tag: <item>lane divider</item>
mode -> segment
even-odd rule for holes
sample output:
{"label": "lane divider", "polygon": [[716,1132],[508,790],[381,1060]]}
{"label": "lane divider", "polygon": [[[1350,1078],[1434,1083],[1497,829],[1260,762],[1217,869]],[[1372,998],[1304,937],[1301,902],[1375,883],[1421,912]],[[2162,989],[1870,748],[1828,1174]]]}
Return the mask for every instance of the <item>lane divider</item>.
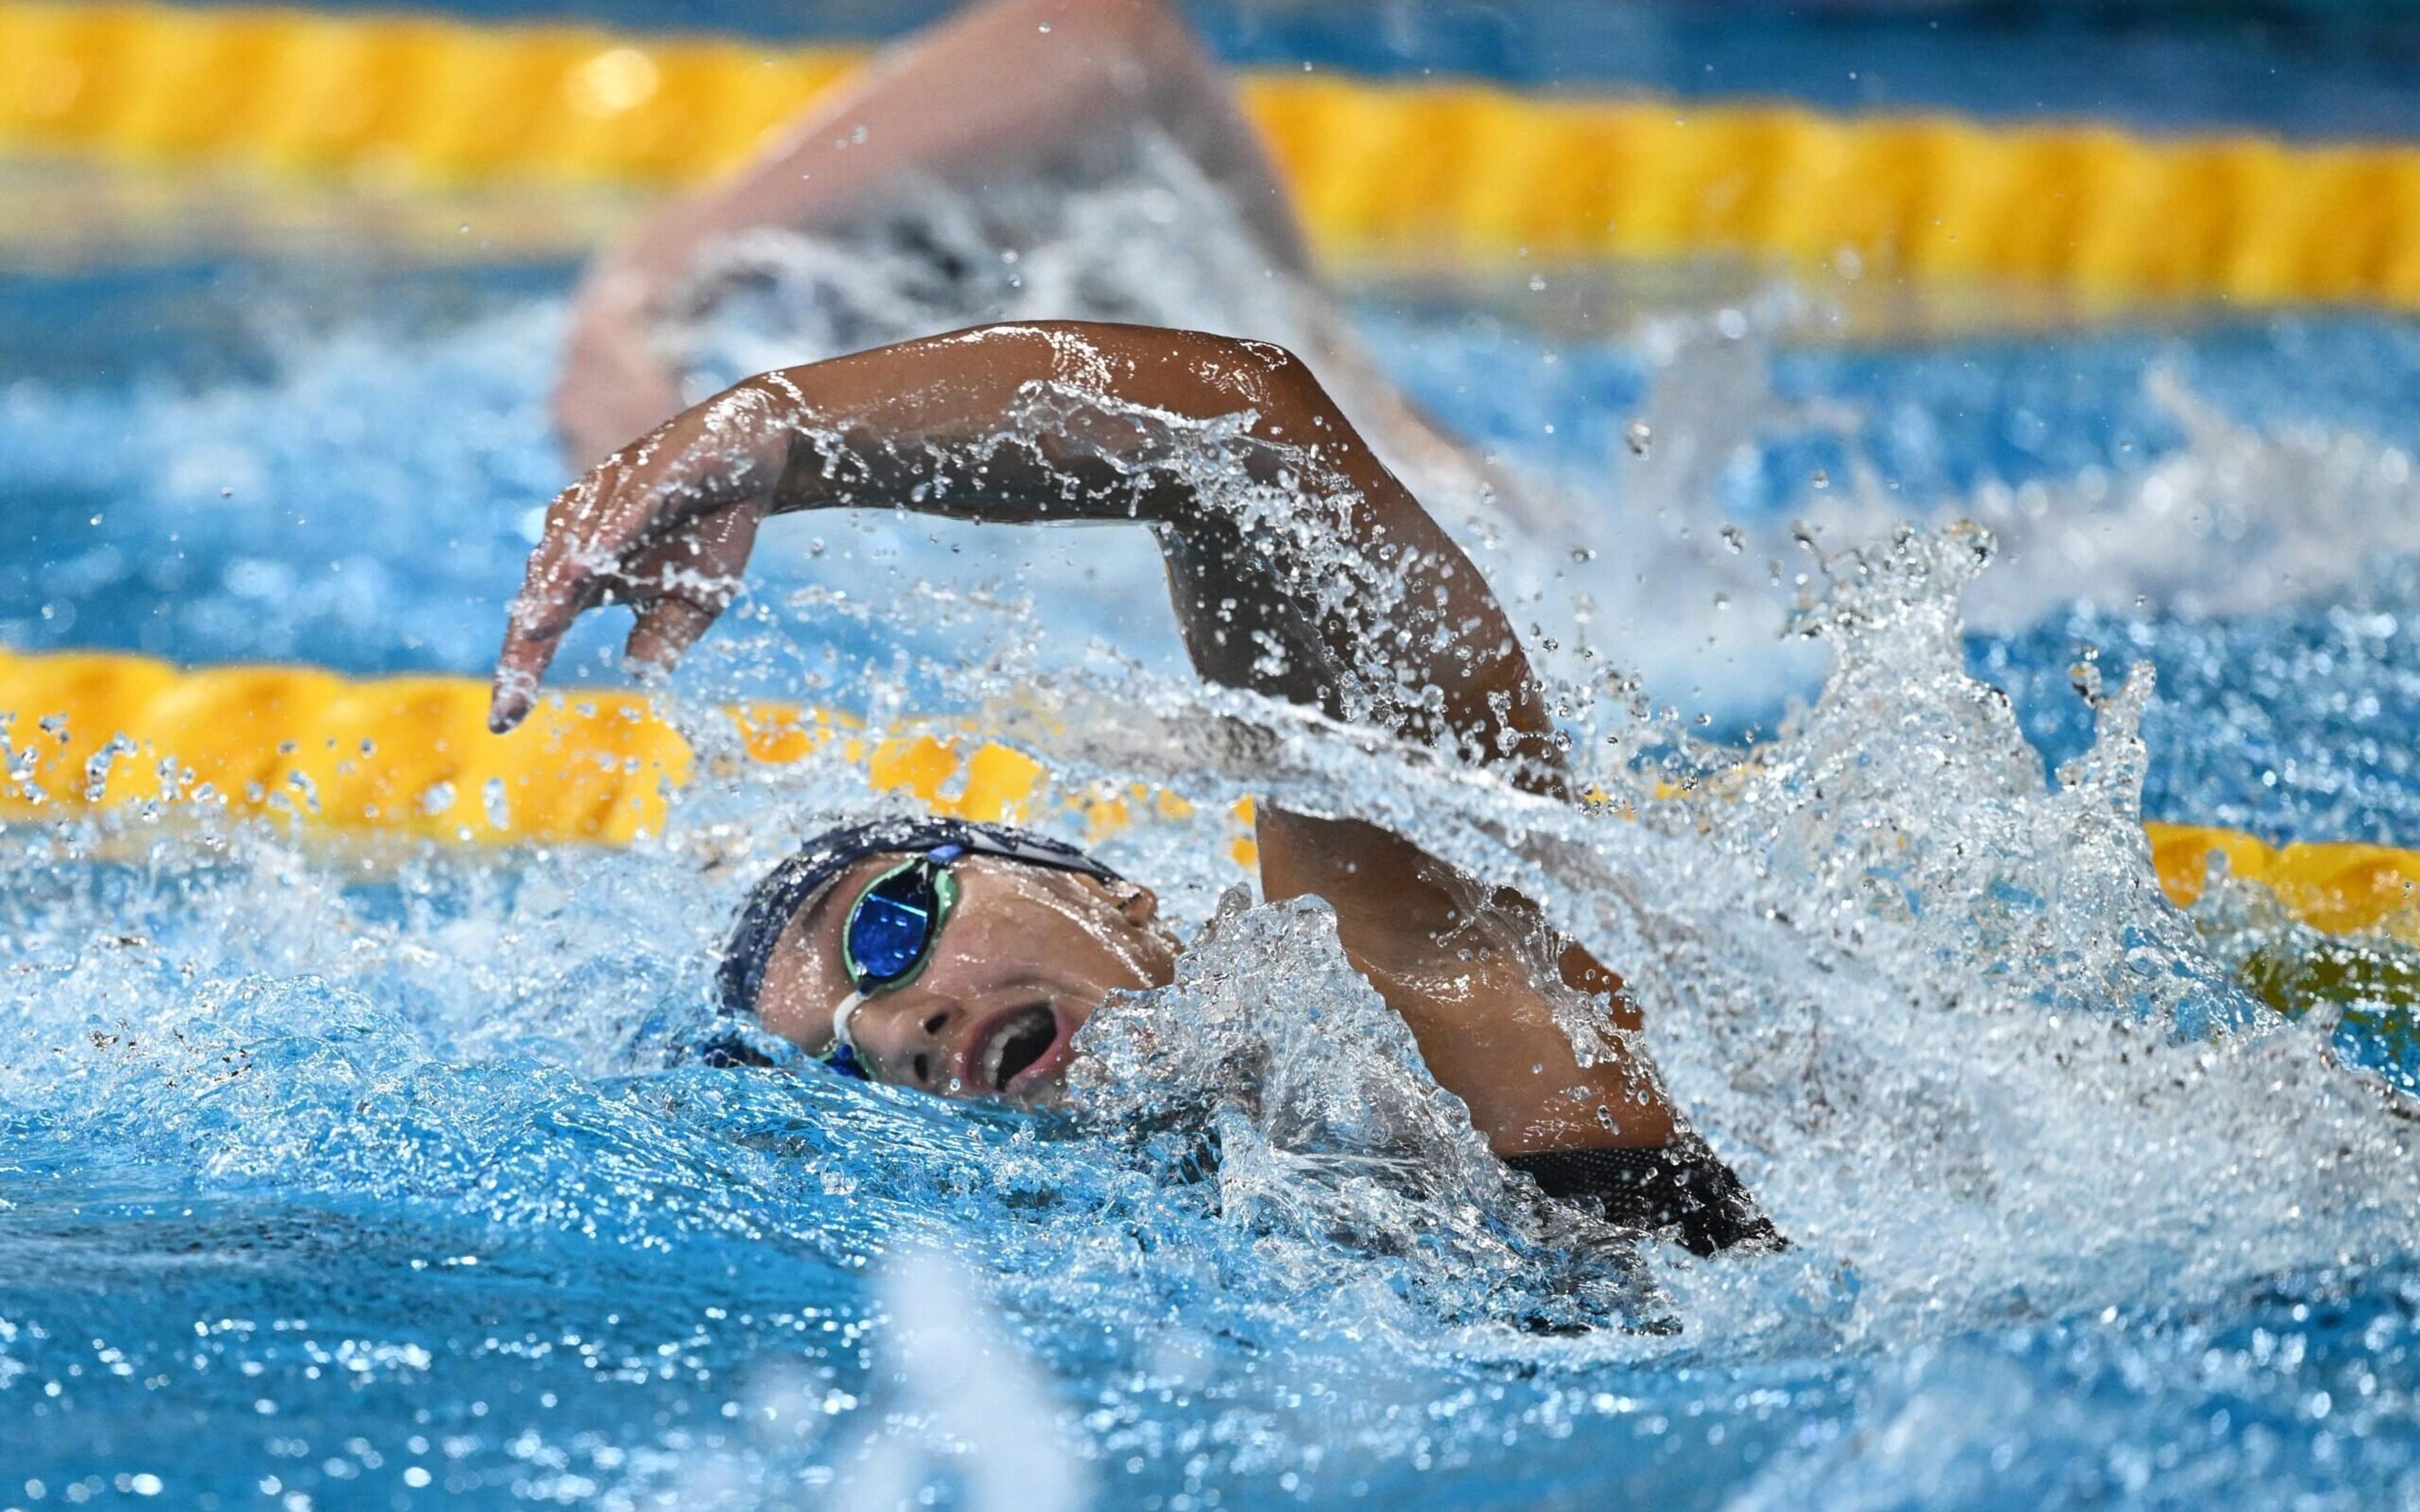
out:
{"label": "lane divider", "polygon": [[[0,653],[0,825],[136,805],[190,805],[290,821],[306,827],[467,845],[555,842],[621,845],[661,831],[673,795],[694,776],[698,755],[646,695],[620,688],[550,692],[519,730],[499,738],[486,729],[487,685],[446,675],[349,678],[309,667],[243,665],[180,670],[159,659],[108,652]],[[943,724],[921,733],[868,735],[845,715],[771,701],[727,709],[745,756],[771,764],[799,761],[836,740],[876,791],[910,793],[935,810],[987,821],[1031,817],[1049,774],[1031,754]],[[1179,795],[1132,784],[1062,796],[1096,838],[1125,825],[1143,808],[1175,819],[1193,810]],[[1230,851],[1242,865],[1253,860],[1249,802],[1230,814]]]}
{"label": "lane divider", "polygon": [[[1850,272],[2064,285],[2093,301],[2352,301],[2420,310],[2420,145],[2301,146],[2247,133],[2152,140],[2097,124],[1989,124],[1940,115],[1839,116],[1764,102],[1529,97],[1481,85],[1254,72],[1241,83],[1248,106],[1284,169],[1314,240],[1327,257],[1454,265],[1733,255]],[[148,163],[212,158],[273,169],[347,172],[396,183],[536,178],[679,184],[739,162],[799,107],[861,60],[861,51],[703,38],[642,38],[575,26],[481,24],[433,16],[47,0],[0,0],[0,152],[70,152]]]}
{"label": "lane divider", "polygon": [[[545,842],[620,844],[661,830],[673,794],[693,777],[697,755],[644,694],[608,689],[550,693],[520,729],[502,738],[486,732],[487,686],[467,678],[423,676],[352,679],[304,667],[237,666],[181,671],[155,658],[107,653],[0,654],[0,825],[138,803],[209,804],[239,815],[284,816],[305,827],[396,835],[448,844]],[[907,791],[939,810],[979,819],[1028,818],[1047,784],[1048,770],[1030,754],[968,732],[871,737],[842,717],[799,705],[765,703],[733,710],[742,749],[758,762],[795,762],[836,740],[877,791]],[[2330,933],[2386,927],[2411,933],[2420,898],[2420,852],[2353,843],[2298,843],[2277,848],[2231,829],[2159,824],[2147,825],[2163,889],[2181,907],[2199,895],[2210,853],[2224,853],[2233,874],[2267,886],[2295,918]],[[1076,795],[1094,838],[1122,826],[1145,804],[1173,818],[1191,812],[1181,796],[1137,787]],[[1249,804],[1230,815],[1236,861],[1251,863]]]}

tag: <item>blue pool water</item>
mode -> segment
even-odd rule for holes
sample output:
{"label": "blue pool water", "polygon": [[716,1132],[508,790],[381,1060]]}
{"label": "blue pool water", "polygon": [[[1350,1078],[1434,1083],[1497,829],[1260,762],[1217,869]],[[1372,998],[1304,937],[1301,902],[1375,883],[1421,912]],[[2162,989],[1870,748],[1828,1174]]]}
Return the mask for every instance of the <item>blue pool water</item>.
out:
{"label": "blue pool water", "polygon": [[[747,874],[820,816],[875,802],[836,764],[706,784],[661,841],[624,853],[369,856],[267,832],[8,825],[0,850],[0,1506],[941,1506],[1970,1507],[2420,1504],[2420,1170],[2381,1082],[2405,1077],[2393,942],[2366,942],[2367,1007],[2280,1024],[2236,983],[2321,960],[2322,946],[2226,891],[2189,921],[2152,894],[2129,808],[2293,838],[2419,842],[2418,326],[2372,315],[2208,316],[1996,332],[1860,316],[1853,291],[1684,285],[1640,312],[1559,277],[1459,290],[1356,289],[1355,321],[1397,382],[1528,478],[1544,512],[1525,525],[1440,505],[1538,636],[1588,734],[1610,728],[1697,767],[1732,760],[1686,740],[1765,738],[1770,766],[1732,796],[1625,825],[1550,813],[1303,737],[1250,769],[1171,726],[1088,739],[1025,732],[1070,773],[1162,779],[1206,798],[1272,790],[1408,824],[1445,856],[1523,887],[1635,976],[1674,1087],[1798,1242],[1784,1256],[1714,1262],[1577,1247],[1506,1192],[1353,983],[1315,914],[1218,911],[1227,870],[1209,819],[1144,827],[1115,845],[1203,938],[1180,990],[1134,1011],[1218,1042],[1265,1041],[1303,1087],[1277,1109],[1195,1062],[1158,1067],[1109,1094],[1084,1122],[970,1112],[825,1079],[663,1068],[662,1041],[705,1001],[710,948]],[[359,270],[251,250],[6,274],[0,306],[0,641],[390,670],[484,671],[538,504],[562,480],[542,409],[572,265],[454,261]],[[1003,662],[1076,709],[1195,711],[1146,546],[1121,536],[930,532],[888,519],[787,522],[746,617],[675,684],[690,703],[807,672],[862,709],[971,703]],[[2113,690],[2133,660],[2157,670],[2136,771],[2123,697],[2094,725],[2071,670],[2094,654]],[[1972,516],[2000,538],[1957,618],[1958,536],[1872,544]],[[1611,706],[1584,641],[1676,712],[1639,720]],[[612,626],[592,626],[566,658],[573,677],[612,681]],[[1199,1127],[1220,1140],[1215,1180],[1189,1159]],[[932,591],[996,584],[997,609]],[[2009,689],[2010,718],[1961,671]]]}

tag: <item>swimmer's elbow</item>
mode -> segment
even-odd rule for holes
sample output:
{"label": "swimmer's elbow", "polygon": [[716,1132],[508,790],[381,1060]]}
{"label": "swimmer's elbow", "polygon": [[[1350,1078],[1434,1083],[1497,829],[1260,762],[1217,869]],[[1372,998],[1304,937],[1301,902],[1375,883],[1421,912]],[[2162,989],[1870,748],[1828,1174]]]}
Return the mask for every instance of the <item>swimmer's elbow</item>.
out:
{"label": "swimmer's elbow", "polygon": [[902,346],[907,348],[956,350],[946,365],[959,371],[988,369],[1005,376],[1052,379],[1119,399],[1202,418],[1251,409],[1273,415],[1333,407],[1306,362],[1276,342],[1182,329],[1077,319],[1047,319],[987,323]]}
{"label": "swimmer's elbow", "polygon": [[1309,363],[1289,348],[1272,341],[1193,332],[1170,332],[1178,345],[1172,354],[1184,363],[1189,375],[1208,387],[1198,407],[1206,412],[1231,413],[1242,408],[1260,411],[1264,423],[1281,430],[1324,424],[1322,417],[1335,407]]}

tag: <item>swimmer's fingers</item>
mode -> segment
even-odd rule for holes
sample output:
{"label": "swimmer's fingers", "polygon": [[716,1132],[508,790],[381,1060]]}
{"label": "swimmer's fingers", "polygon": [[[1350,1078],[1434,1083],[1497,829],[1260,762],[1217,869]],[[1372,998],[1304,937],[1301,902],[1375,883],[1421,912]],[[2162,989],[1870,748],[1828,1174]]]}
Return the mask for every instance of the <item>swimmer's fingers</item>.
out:
{"label": "swimmer's fingers", "polygon": [[[506,632],[494,672],[489,723],[493,733],[504,733],[518,726],[534,705],[536,691],[555,655],[565,629],[587,605],[575,603],[566,609],[551,606],[535,597],[527,584],[508,610]],[[538,563],[532,562],[533,575]]]}
{"label": "swimmer's fingers", "polygon": [[520,576],[520,586],[504,618],[504,646],[496,656],[496,684],[487,705],[487,726],[500,735],[522,721],[537,700],[537,687],[571,623],[603,599],[613,584],[609,552],[597,539],[618,520],[612,501],[627,479],[627,469],[609,462],[562,491],[547,508],[547,526]]}
{"label": "swimmer's fingers", "polygon": [[640,611],[626,645],[626,661],[643,676],[668,672],[737,594],[761,516],[759,509],[739,505],[719,508],[677,527],[649,548],[633,566],[631,594]]}
{"label": "swimmer's fingers", "polygon": [[509,609],[491,695],[489,726],[499,733],[516,727],[534,704],[537,689],[563,636],[582,613],[612,598],[652,598],[653,593],[637,581],[628,559],[645,554],[651,536],[677,523],[684,501],[678,485],[668,487],[660,468],[650,464],[648,441],[611,457],[557,496],[548,509],[541,539],[529,557],[521,586]]}
{"label": "swimmer's fingers", "polygon": [[702,637],[719,616],[719,610],[699,606],[684,599],[666,597],[642,611],[626,640],[625,663],[633,672],[648,679],[668,673],[689,648]]}

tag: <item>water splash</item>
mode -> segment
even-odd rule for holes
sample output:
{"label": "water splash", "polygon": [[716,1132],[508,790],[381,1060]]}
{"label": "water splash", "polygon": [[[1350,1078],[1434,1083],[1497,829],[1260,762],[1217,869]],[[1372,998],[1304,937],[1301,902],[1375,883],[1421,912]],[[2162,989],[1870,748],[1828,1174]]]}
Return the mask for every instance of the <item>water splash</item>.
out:
{"label": "water splash", "polygon": [[[1708,463],[1709,495],[1572,513],[1533,558],[1517,523],[1448,515],[1541,638],[1597,810],[1551,806],[1294,711],[1201,689],[1147,654],[1165,594],[1144,542],[1016,545],[1042,565],[976,575],[916,526],[814,521],[840,575],[810,581],[770,547],[767,592],[683,687],[702,699],[789,668],[861,697],[878,731],[916,709],[963,710],[1052,762],[1043,821],[1075,830],[1060,801],[1156,782],[1197,800],[1109,842],[1199,938],[1186,982],[1098,1020],[1110,1128],[966,1111],[819,1078],[667,1068],[665,1051],[706,1008],[706,965],[737,892],[803,833],[891,804],[834,755],[776,772],[714,764],[666,835],[625,854],[364,855],[168,810],[92,826],[11,826],[0,857],[0,1499],[158,1479],[169,1499],[385,1496],[785,1505],[827,1498],[889,1406],[882,1277],[909,1252],[963,1257],[973,1299],[1050,1383],[1050,1417],[1104,1504],[1670,1503],[2176,1504],[2226,1494],[2375,1505],[2412,1475],[2414,1196],[2402,1103],[2349,1065],[2379,1046],[2404,959],[2383,939],[2328,947],[2222,885],[2185,920],[2158,898],[2133,826],[2144,681],[2102,695],[2056,782],[1960,661],[1958,596],[2035,570],[2004,560],[1975,580],[1976,537],[1920,533],[1830,556],[1790,542],[1782,499],[1722,539],[1705,499],[1825,471],[1832,499],[1855,494],[1855,468],[1789,443],[1830,423],[1789,375],[1785,315],[1698,316],[1673,350],[1764,353],[1686,405],[1642,401],[1654,353],[1616,352],[1620,402],[1552,379],[1588,366],[1580,347],[1479,349],[1458,323],[1404,325],[1390,358],[1430,351],[1474,428],[1558,421],[1576,475],[1679,457],[1693,425],[1763,416]],[[73,525],[48,598],[12,597],[12,636],[135,636],[152,602],[178,594],[168,646],[195,656],[321,650],[350,666],[478,666],[519,551],[520,513],[556,480],[536,413],[559,314],[538,303],[426,342],[367,329],[301,346],[271,381],[120,395],[15,385],[0,404],[12,483]],[[1721,1264],[1611,1249],[1508,1182],[1341,959],[1315,907],[1228,909],[1227,801],[1249,794],[1399,826],[1477,875],[1516,886],[1628,973],[1675,1093],[1793,1237],[1787,1255]],[[1714,592],[1781,623],[1770,558],[1807,577],[1803,652],[1832,679],[1753,761],[1661,706],[1686,687],[1606,671],[1625,614],[1697,640]],[[2278,675],[2391,703],[2398,664],[2324,642]],[[1741,574],[1718,580],[1635,545],[1655,509]],[[2346,464],[2338,525],[2396,498],[2381,440]],[[218,1447],[179,1461],[126,1447],[167,1406]],[[2252,528],[2293,532],[2298,497],[2240,495]],[[1770,643],[1757,631],[1732,687],[1761,687]],[[2295,491],[2336,464],[2304,458],[2262,487]],[[1063,652],[1071,623],[1130,652]],[[351,576],[363,529],[392,577]],[[2234,727],[2200,713],[2183,734],[2218,745]],[[1972,514],[1981,484],[1923,490]],[[2058,699],[2073,656],[2037,650]],[[1621,431],[1644,416],[1653,445],[1632,458]],[[2329,979],[2362,978],[2342,1014]]]}
{"label": "water splash", "polygon": [[[1990,482],[1935,513],[1972,516],[2001,537],[2009,567],[1984,580],[1967,603],[1968,618],[1977,629],[2000,634],[2033,624],[2047,610],[2081,601],[2199,619],[2257,613],[2340,594],[2356,585],[2377,560],[2420,552],[2420,490],[2410,452],[2370,434],[2308,423],[2257,428],[2234,419],[2200,393],[2172,366],[2153,366],[2142,380],[2145,398],[2181,434],[2179,447],[2137,469],[2087,468],[2074,478]],[[1902,514],[1869,479],[1859,499],[1815,506],[1808,516],[1847,540],[1870,535]],[[2349,553],[2344,543],[2358,540],[2365,550]]]}
{"label": "water splash", "polygon": [[[1511,1433],[1545,1474],[1739,1485],[1732,1449],[1766,1431],[1735,1403],[1770,1382],[1775,1425],[1909,1424],[1891,1443],[1916,1446],[1947,1388],[1882,1359],[1909,1350],[1998,1362],[2018,1400],[2067,1379],[1994,1331],[2053,1325],[2185,1366],[2190,1323],[2282,1275],[2323,1271],[2387,1312],[2416,1211],[2404,1126],[2310,1034],[2252,1007],[2152,884],[2132,810],[2141,683],[2102,700],[2100,744],[2053,788],[1997,699],[1962,674],[1955,604],[1981,542],[1953,532],[1838,558],[1801,622],[1835,648],[1834,679],[1787,734],[1748,764],[1650,718],[1638,726],[1702,779],[1676,801],[1607,755],[1588,758],[1637,817],[1560,807],[1361,739],[1311,716],[1111,664],[1003,689],[1001,667],[911,668],[1052,761],[1050,805],[1109,781],[1166,781],[1200,806],[1118,835],[1109,858],[1157,882],[1197,943],[1176,987],[1115,1006],[1087,1031],[1094,1123],[992,1116],[817,1077],[662,1069],[661,1045],[707,1003],[706,961],[733,899],[799,833],[883,805],[835,754],[780,770],[714,764],[664,838],[622,854],[429,855],[380,873],[256,831],[135,819],[10,853],[0,1091],[9,1120],[16,1242],[116,1274],[137,1228],[220,1257],[196,1282],[213,1319],[266,1318],[240,1288],[262,1275],[306,1332],[210,1335],[204,1359],[261,1369],[231,1396],[163,1351],[193,1320],[134,1309],[113,1323],[50,1285],[11,1291],[9,1360],[106,1419],[134,1389],[68,1377],[69,1338],[103,1337],[147,1379],[222,1406],[240,1460],[284,1433],[371,1476],[409,1464],[480,1486],[592,1487],[633,1501],[686,1486],[724,1505],[768,1504],[833,1487],[880,1391],[865,1273],[900,1248],[939,1247],[980,1261],[979,1295],[1078,1405],[1069,1420],[1100,1495],[1314,1495],[1422,1486],[1486,1504]],[[1505,1177],[1341,952],[1321,909],[1229,901],[1222,797],[1242,794],[1412,827],[1446,859],[1531,892],[1561,925],[1624,967],[1675,1093],[1794,1239],[1785,1256],[1714,1264],[1619,1249]],[[1998,1441],[1945,1427],[1935,1460],[1793,1450],[1758,1495],[1811,1486],[1939,1485]],[[419,1399],[374,1432],[304,1374],[350,1337],[368,1402]],[[620,1403],[703,1391],[711,1429],[617,1427]],[[524,1328],[500,1332],[459,1312],[568,1274]],[[812,1413],[811,1431],[739,1429],[722,1402]],[[361,1237],[329,1289],[309,1235],[331,1227]],[[418,1321],[338,1302],[362,1286],[411,1299]],[[1666,1456],[1690,1412],[1738,1438]],[[2026,1455],[2124,1444],[2079,1428]],[[2208,1399],[2172,1382],[2141,1424]],[[57,1439],[26,1475],[88,1462]],[[373,1473],[328,1434],[361,1438],[388,1468]]]}
{"label": "water splash", "polygon": [[894,1258],[885,1273],[882,1293],[890,1325],[883,1335],[887,1371],[899,1396],[879,1435],[870,1439],[838,1491],[838,1505],[865,1512],[909,1504],[930,1483],[933,1458],[966,1467],[955,1476],[960,1504],[975,1512],[1076,1512],[1090,1502],[1086,1478],[1050,1409],[1052,1387],[990,1319],[972,1279],[946,1257],[921,1252]]}

